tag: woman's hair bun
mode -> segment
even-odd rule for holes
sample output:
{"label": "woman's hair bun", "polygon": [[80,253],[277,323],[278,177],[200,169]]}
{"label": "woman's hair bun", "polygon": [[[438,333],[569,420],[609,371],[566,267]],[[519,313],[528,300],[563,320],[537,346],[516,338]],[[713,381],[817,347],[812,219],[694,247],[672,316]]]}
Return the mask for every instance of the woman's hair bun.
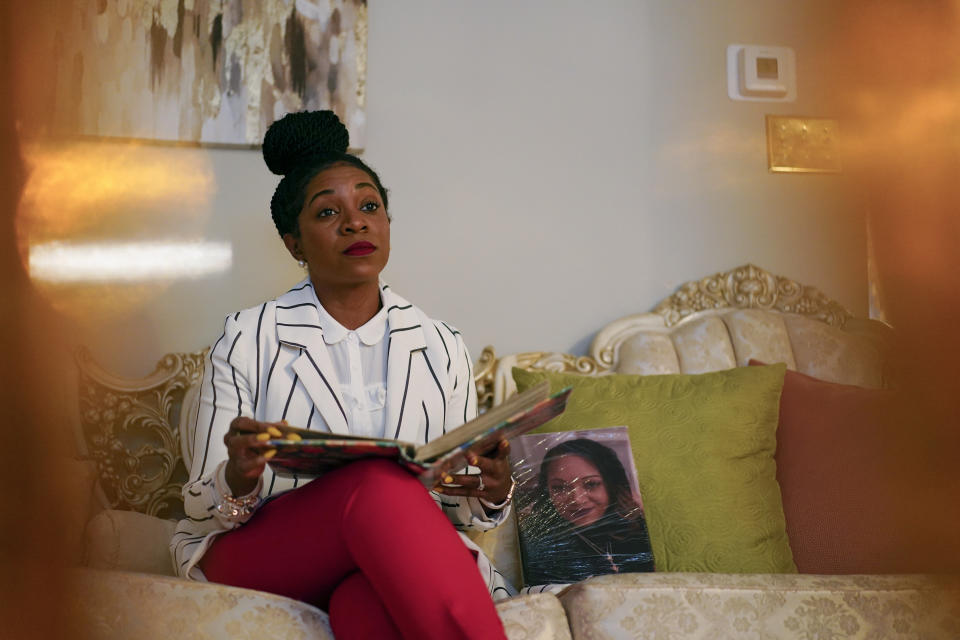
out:
{"label": "woman's hair bun", "polygon": [[262,147],[263,156],[266,164],[270,171],[279,175],[287,175],[298,165],[312,158],[329,155],[346,153],[349,143],[349,132],[333,111],[321,110],[290,113],[270,125],[265,135]]}

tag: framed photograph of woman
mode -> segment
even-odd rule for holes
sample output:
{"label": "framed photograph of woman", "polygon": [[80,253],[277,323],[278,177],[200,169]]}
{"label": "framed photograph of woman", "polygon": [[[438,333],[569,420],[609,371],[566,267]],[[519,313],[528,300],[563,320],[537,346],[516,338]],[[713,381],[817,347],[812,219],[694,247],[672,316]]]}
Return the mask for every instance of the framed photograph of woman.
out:
{"label": "framed photograph of woman", "polygon": [[609,427],[568,432],[528,434],[512,440],[511,461],[517,482],[516,501],[524,581],[526,586],[573,583],[595,575],[618,573],[654,571],[654,561],[626,427]]}

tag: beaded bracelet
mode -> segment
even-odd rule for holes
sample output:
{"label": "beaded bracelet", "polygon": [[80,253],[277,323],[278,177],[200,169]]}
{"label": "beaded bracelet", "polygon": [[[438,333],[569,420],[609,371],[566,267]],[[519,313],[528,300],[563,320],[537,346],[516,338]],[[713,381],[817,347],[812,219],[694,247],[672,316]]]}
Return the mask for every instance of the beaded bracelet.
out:
{"label": "beaded bracelet", "polygon": [[219,494],[220,500],[215,506],[216,512],[228,518],[248,517],[255,511],[261,501],[260,494],[260,481],[254,491],[244,496],[237,497],[233,496],[230,490],[226,488],[224,480],[225,463],[221,463],[214,476],[215,480],[214,485],[217,494]]}
{"label": "beaded bracelet", "polygon": [[221,501],[216,506],[217,512],[229,518],[246,517],[250,515],[254,512],[260,501],[260,496],[255,494],[238,498],[230,495],[221,495]]}

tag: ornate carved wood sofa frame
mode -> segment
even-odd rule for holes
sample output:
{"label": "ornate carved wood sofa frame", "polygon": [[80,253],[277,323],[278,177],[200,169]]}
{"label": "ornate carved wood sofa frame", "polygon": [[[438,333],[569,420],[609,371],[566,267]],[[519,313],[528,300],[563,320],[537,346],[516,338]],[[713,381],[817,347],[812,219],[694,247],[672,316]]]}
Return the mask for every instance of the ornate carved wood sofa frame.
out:
{"label": "ornate carved wood sofa frame", "polygon": [[[788,367],[826,380],[876,387],[884,385],[884,346],[890,330],[880,323],[858,319],[816,289],[747,265],[685,284],[649,312],[621,318],[598,331],[586,356],[547,352],[528,352],[498,357],[491,346],[483,350],[474,371],[482,409],[491,407],[515,391],[511,367],[603,375],[615,372],[639,374],[698,373],[745,365],[752,358],[768,362],[786,362]],[[774,637],[805,637],[807,624],[839,624],[827,613],[807,611],[812,598],[827,599],[842,610],[843,623],[867,631],[907,617],[914,628],[935,629],[960,622],[960,583],[927,577],[734,576],[714,574],[639,574],[598,578],[571,587],[557,599],[552,593],[527,596],[499,606],[510,637],[523,638],[605,637],[643,637],[638,630],[650,625],[663,629],[666,637],[736,638],[744,631]],[[82,350],[77,357],[80,373],[80,424],[86,455],[97,464],[103,510],[88,524],[86,564],[95,568],[172,574],[166,548],[148,548],[172,534],[173,521],[182,515],[180,488],[186,477],[185,459],[190,407],[194,401],[206,351],[165,355],[151,375],[138,381],[119,378],[97,366],[88,352]],[[85,576],[97,605],[128,621],[150,614],[137,605],[110,600],[130,588],[148,594],[161,587],[184,598],[198,597],[186,591],[207,587],[140,573],[109,582]],[[477,539],[499,568],[516,581],[519,575],[515,525],[511,522]],[[286,603],[280,607],[303,628],[319,629],[326,623],[312,608]],[[154,530],[146,547],[129,540],[130,532],[146,526]],[[757,614],[746,623],[733,612],[739,605]],[[869,602],[852,597],[868,588],[875,599]],[[222,596],[204,590],[202,596],[216,600]],[[257,612],[265,605],[258,600],[249,606]]]}

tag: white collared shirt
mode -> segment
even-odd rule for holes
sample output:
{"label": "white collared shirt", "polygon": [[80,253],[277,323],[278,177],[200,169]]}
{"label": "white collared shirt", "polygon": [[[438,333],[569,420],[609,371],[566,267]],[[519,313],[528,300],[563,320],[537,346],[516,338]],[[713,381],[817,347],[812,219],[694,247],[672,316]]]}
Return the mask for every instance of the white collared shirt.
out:
{"label": "white collared shirt", "polygon": [[352,435],[382,438],[385,434],[385,412],[388,342],[385,338],[388,332],[387,310],[383,305],[376,315],[356,330],[348,330],[333,318],[324,308],[311,287],[319,312],[319,324],[339,381],[339,391],[344,402],[348,426]]}

